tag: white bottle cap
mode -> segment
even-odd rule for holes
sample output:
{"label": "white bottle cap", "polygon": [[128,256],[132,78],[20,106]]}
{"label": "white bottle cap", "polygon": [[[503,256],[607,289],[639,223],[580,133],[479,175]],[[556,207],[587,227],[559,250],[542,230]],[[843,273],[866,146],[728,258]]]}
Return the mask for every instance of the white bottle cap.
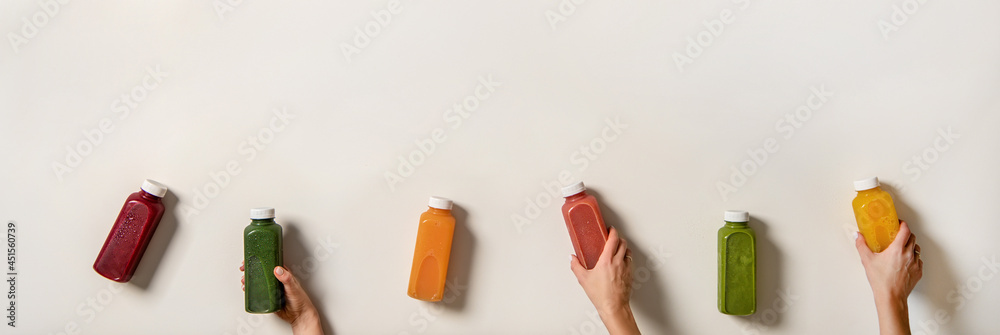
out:
{"label": "white bottle cap", "polygon": [[862,191],[875,188],[880,185],[877,177],[871,177],[871,178],[860,180],[854,181],[854,186],[856,191]]}
{"label": "white bottle cap", "polygon": [[428,206],[434,208],[446,210],[451,210],[453,205],[452,200],[446,198],[435,196],[431,196],[429,200]]}
{"label": "white bottle cap", "polygon": [[161,198],[166,194],[168,188],[160,183],[150,179],[145,179],[141,186],[142,190],[155,196]]}
{"label": "white bottle cap", "polygon": [[729,222],[749,222],[749,214],[747,211],[733,210],[727,210],[724,214],[724,221]]}
{"label": "white bottle cap", "polygon": [[586,190],[586,188],[583,182],[579,180],[579,182],[566,186],[561,189],[562,196],[565,198],[582,192]]}
{"label": "white bottle cap", "polygon": [[250,211],[250,219],[273,219],[275,216],[275,209],[272,207],[259,207],[257,208],[252,208]]}

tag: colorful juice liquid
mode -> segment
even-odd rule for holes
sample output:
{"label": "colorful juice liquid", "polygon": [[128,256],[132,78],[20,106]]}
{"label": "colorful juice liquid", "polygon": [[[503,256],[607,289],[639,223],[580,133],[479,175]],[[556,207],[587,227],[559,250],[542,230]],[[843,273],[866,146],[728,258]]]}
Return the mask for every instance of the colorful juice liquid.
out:
{"label": "colorful juice liquid", "polygon": [[131,194],[126,200],[93,266],[94,270],[100,275],[117,282],[128,282],[133,275],[165,210],[161,199],[168,189],[160,183],[148,179],[143,182],[140,191]]}
{"label": "colorful juice liquid", "polygon": [[856,181],[855,188],[858,193],[852,203],[853,208],[860,234],[864,236],[869,249],[876,253],[883,251],[891,244],[899,230],[899,221],[891,194],[880,188],[877,177]]}
{"label": "colorful juice liquid", "polygon": [[587,269],[593,269],[601,254],[608,237],[608,232],[595,197],[586,193],[586,189],[582,181],[562,189],[562,193],[565,199],[565,203],[562,207],[563,216],[577,257]]}
{"label": "colorful juice liquid", "polygon": [[282,227],[274,222],[274,208],[253,208],[251,212],[251,223],[244,229],[245,299],[245,310],[249,313],[271,313],[282,309],[284,305],[284,294],[283,285],[274,275],[275,266],[283,266],[282,239]]}
{"label": "colorful juice liquid", "polygon": [[428,210],[421,214],[419,224],[407,294],[413,298],[425,301],[439,301],[443,298],[447,272],[455,227],[455,219],[451,213],[452,201],[444,198],[436,197],[431,197]]}
{"label": "colorful juice liquid", "polygon": [[744,211],[726,211],[725,216],[726,225],[718,230],[718,262],[719,266],[718,279],[718,306],[721,313],[733,315],[749,315],[755,313],[756,299],[755,284],[756,275],[755,233],[747,224],[750,215]]}

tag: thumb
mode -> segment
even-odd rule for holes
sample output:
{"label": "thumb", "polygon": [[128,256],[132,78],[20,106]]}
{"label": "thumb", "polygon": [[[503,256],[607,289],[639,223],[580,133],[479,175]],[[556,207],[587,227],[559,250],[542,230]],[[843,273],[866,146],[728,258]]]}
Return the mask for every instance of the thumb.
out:
{"label": "thumb", "polygon": [[586,268],[582,265],[580,261],[576,255],[570,254],[570,263],[571,269],[579,281],[582,281],[584,277],[587,272]]}
{"label": "thumb", "polygon": [[292,274],[289,270],[281,266],[275,266],[274,273],[277,279],[283,284],[287,303],[292,304],[297,304],[306,299],[306,294],[296,278]]}
{"label": "thumb", "polygon": [[867,244],[864,236],[858,232],[855,232],[855,242],[857,250],[863,261],[867,260],[867,259],[873,255],[872,251],[869,248]]}

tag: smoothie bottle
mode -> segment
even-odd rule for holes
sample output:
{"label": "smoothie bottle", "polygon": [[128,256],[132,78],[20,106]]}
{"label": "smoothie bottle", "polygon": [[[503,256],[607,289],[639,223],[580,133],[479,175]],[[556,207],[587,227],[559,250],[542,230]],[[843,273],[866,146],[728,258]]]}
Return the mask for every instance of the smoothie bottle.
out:
{"label": "smoothie bottle", "polygon": [[245,299],[245,311],[251,313],[270,313],[280,310],[284,304],[284,292],[282,283],[275,278],[274,271],[275,266],[283,266],[282,241],[282,228],[274,222],[275,212],[274,207],[252,208],[250,212],[251,223],[244,229]]}
{"label": "smoothie bottle", "polygon": [[93,266],[94,270],[100,275],[117,282],[127,282],[131,279],[146,248],[165,210],[161,198],[167,193],[167,187],[155,181],[147,179],[142,184],[139,191],[131,194],[126,200]]}
{"label": "smoothie bottle", "polygon": [[576,254],[578,258],[587,269],[593,269],[601,254],[608,237],[608,230],[605,225],[599,206],[595,197],[587,193],[583,181],[562,188],[561,192],[565,200],[562,210],[563,216]]}
{"label": "smoothie bottle", "polygon": [[863,235],[870,250],[876,253],[881,252],[891,244],[899,230],[899,222],[892,197],[889,193],[881,189],[877,177],[854,181],[855,190],[858,192],[852,203],[860,235]]}
{"label": "smoothie bottle", "polygon": [[407,294],[413,298],[425,301],[439,301],[443,298],[447,272],[455,227],[455,219],[451,212],[453,204],[451,200],[444,198],[432,196],[429,201],[429,208],[420,217],[417,236]]}
{"label": "smoothie bottle", "polygon": [[749,315],[755,313],[756,299],[755,287],[756,275],[755,232],[748,226],[749,214],[745,211],[726,211],[724,215],[725,224],[718,232],[718,308],[721,313],[733,315]]}

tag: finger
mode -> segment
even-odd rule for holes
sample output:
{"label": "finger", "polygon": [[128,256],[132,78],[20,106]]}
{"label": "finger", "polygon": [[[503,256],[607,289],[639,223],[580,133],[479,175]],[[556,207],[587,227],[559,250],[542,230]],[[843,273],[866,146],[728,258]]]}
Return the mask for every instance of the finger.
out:
{"label": "finger", "polygon": [[905,221],[900,220],[900,228],[895,237],[895,238],[888,248],[893,248],[902,249],[906,243],[909,238],[912,234],[908,225]]}
{"label": "finger", "polygon": [[245,285],[245,277],[243,276],[241,276],[241,285]]}
{"label": "finger", "polygon": [[869,248],[866,242],[865,237],[858,232],[855,232],[855,241],[856,247],[861,258],[864,263],[867,259],[873,255],[872,251]]}
{"label": "finger", "polygon": [[617,249],[615,254],[614,259],[619,262],[623,261],[625,257],[628,250],[627,243],[626,239],[621,238]]}
{"label": "finger", "polygon": [[244,267],[244,262],[241,261],[241,263],[240,268],[239,266],[240,271],[244,271],[245,270]]}
{"label": "finger", "polygon": [[625,253],[626,257],[625,258],[625,264],[627,273],[631,276],[633,265],[632,255],[632,251],[631,249],[627,249]]}
{"label": "finger", "polygon": [[920,257],[920,253],[921,249],[919,244],[915,244],[914,252],[917,257]]}
{"label": "finger", "polygon": [[914,249],[916,244],[915,241],[915,236],[911,233],[909,238],[908,238],[906,243],[903,248],[903,251],[905,254],[914,255]]}
{"label": "finger", "polygon": [[283,284],[286,297],[288,304],[285,306],[297,306],[299,302],[308,299],[308,298],[304,290],[299,283],[296,277],[287,269],[281,266],[276,266],[273,271],[276,278]]}
{"label": "finger", "polygon": [[577,277],[578,281],[582,282],[584,277],[587,273],[587,269],[583,265],[577,257],[576,255],[570,254],[570,265],[571,269],[576,277]]}
{"label": "finger", "polygon": [[618,236],[617,230],[612,227],[602,253],[599,258],[599,261],[605,260],[606,261],[610,261],[618,247],[620,240]]}

